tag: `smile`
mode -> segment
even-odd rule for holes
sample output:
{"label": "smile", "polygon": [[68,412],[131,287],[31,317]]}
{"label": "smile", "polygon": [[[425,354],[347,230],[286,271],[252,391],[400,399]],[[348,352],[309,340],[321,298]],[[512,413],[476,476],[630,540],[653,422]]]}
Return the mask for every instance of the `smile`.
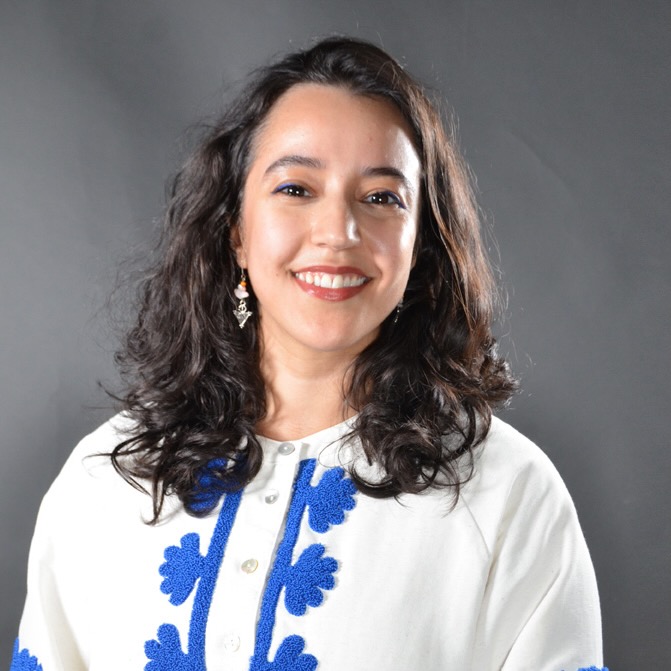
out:
{"label": "smile", "polygon": [[314,267],[310,269],[305,268],[292,274],[298,286],[306,293],[314,298],[330,302],[337,302],[346,301],[363,291],[371,279],[354,268],[324,268]]}
{"label": "smile", "polygon": [[294,274],[296,278],[305,283],[312,286],[329,289],[337,289],[355,287],[360,287],[368,281],[367,277],[351,274],[333,274],[321,272],[299,272]]}

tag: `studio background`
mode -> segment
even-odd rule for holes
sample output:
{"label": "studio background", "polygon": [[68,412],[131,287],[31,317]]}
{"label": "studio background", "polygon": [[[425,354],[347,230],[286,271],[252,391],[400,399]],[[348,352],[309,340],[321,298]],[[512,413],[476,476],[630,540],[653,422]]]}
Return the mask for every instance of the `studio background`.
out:
{"label": "studio background", "polygon": [[211,0],[198,1],[2,0],[0,7],[0,324],[0,666],[8,665],[21,614],[28,549],[39,501],[76,442],[114,412],[96,381],[115,386],[112,337],[104,303],[115,286],[117,264],[151,240],[162,211],[165,179],[175,172],[189,145],[188,127],[220,110],[226,94],[250,69],[287,50],[307,45],[311,37],[339,32],[373,40],[391,52],[426,84],[445,96],[458,115],[460,144],[478,180],[479,201],[498,246],[490,245],[510,300],[499,335],[523,386],[504,417],[541,446],[557,466],[573,496],[594,561],[602,599],[605,659],[612,671],[671,667],[671,520],[668,381],[671,320],[670,125],[671,4],[667,1],[569,0],[366,2]]}

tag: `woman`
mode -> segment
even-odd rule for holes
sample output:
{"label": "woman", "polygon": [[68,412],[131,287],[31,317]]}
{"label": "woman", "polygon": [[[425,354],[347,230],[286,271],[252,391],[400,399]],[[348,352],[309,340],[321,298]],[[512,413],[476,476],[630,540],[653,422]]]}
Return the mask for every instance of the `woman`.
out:
{"label": "woman", "polygon": [[143,285],[139,318],[118,358],[128,383],[121,414],[82,441],[44,499],[31,551],[28,597],[11,669],[122,669],[383,670],[484,669],[571,671],[601,663],[600,617],[593,571],[571,500],[554,468],[536,447],[490,413],[510,396],[515,385],[491,338],[492,287],[466,173],[432,106],[416,82],[386,53],[365,42],[335,37],[262,70],[206,138],[175,180],[159,259]]}

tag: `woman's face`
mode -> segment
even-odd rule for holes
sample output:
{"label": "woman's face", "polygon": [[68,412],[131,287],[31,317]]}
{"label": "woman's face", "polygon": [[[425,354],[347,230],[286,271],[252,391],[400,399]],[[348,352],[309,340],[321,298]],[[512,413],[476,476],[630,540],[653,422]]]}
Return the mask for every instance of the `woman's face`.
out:
{"label": "woman's face", "polygon": [[236,250],[240,266],[247,269],[250,284],[258,300],[262,336],[266,353],[276,347],[305,357],[318,352],[340,352],[352,358],[377,337],[381,323],[402,299],[413,260],[413,252],[418,226],[421,165],[407,124],[392,103],[353,94],[342,87],[302,84],[293,87],[278,99],[256,136],[250,168],[244,189]]}

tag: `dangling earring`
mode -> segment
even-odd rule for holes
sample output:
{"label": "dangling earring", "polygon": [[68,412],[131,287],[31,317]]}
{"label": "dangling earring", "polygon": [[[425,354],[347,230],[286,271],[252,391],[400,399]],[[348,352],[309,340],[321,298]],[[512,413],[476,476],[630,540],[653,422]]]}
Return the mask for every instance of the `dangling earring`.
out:
{"label": "dangling earring", "polygon": [[395,311],[394,319],[393,320],[393,324],[395,325],[398,321],[401,310],[403,306],[403,298],[401,298],[401,299],[397,305]]}
{"label": "dangling earring", "polygon": [[239,283],[234,291],[234,295],[239,299],[239,303],[237,307],[233,312],[237,319],[241,329],[244,327],[248,319],[253,313],[247,309],[246,298],[248,298],[249,294],[247,290],[247,284],[245,270],[241,268],[241,278]]}

